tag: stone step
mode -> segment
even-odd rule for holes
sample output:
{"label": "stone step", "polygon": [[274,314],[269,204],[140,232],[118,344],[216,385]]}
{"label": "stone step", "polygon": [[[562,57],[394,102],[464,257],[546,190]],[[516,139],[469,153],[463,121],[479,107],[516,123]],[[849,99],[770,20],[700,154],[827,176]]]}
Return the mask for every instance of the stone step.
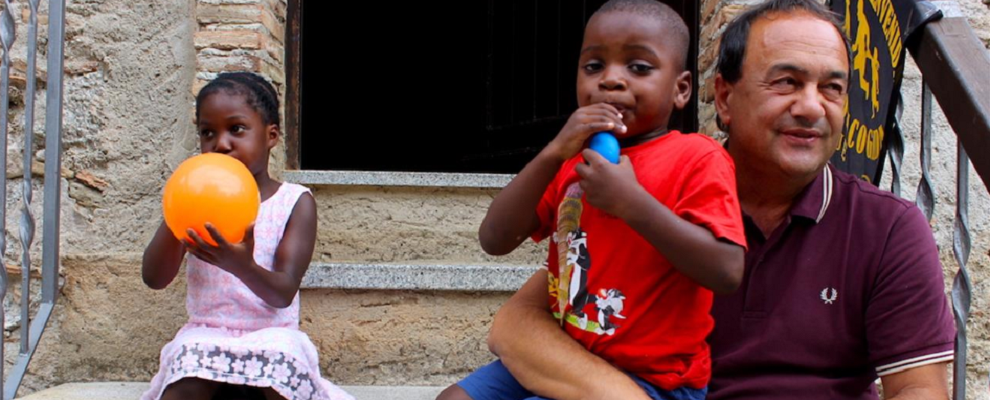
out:
{"label": "stone step", "polygon": [[[71,383],[44,390],[19,398],[23,400],[91,400],[95,399],[108,400],[136,400],[149,387],[148,383],[140,382],[95,382],[91,383]],[[444,387],[393,386],[343,386],[345,390],[359,400],[434,400]]]}

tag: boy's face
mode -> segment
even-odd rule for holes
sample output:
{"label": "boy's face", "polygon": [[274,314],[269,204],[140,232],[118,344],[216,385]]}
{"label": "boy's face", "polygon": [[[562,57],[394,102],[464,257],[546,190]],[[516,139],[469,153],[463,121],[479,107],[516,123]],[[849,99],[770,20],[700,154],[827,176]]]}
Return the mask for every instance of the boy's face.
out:
{"label": "boy's face", "polygon": [[610,12],[593,16],[586,27],[579,63],[577,85],[578,103],[580,107],[598,103],[608,103],[617,108],[622,115],[627,129],[623,137],[631,137],[665,128],[674,108],[682,109],[689,99],[691,91],[691,74],[682,68],[683,50],[665,40],[670,36],[665,27],[657,19],[626,12]]}

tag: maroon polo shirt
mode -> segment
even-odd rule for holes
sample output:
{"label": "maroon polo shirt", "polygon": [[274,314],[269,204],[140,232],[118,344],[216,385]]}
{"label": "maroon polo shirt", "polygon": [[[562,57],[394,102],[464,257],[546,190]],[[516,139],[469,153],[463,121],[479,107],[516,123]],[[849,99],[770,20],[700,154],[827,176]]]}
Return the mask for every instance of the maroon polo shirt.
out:
{"label": "maroon polo shirt", "polygon": [[766,239],[749,217],[744,217],[748,247],[744,280],[737,293],[715,297],[712,313],[717,324],[709,338],[713,360],[713,374],[708,399],[877,399],[874,381],[880,376],[931,363],[952,360],[955,329],[944,289],[942,269],[933,236],[927,221],[915,205],[829,166],[801,193],[783,223]]}

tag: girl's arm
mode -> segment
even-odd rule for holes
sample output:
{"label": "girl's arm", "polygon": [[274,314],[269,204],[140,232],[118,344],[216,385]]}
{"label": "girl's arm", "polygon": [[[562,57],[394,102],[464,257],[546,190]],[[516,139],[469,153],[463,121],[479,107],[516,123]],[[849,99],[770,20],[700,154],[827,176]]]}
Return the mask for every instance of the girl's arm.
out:
{"label": "girl's arm", "polygon": [[253,226],[248,228],[244,241],[236,244],[227,243],[215,229],[207,223],[207,229],[218,244],[216,247],[209,245],[191,230],[189,232],[195,243],[190,246],[189,251],[202,260],[215,265],[238,277],[254,293],[272,307],[283,308],[291,305],[311,260],[315,245],[317,221],[315,200],[310,193],[304,193],[299,198],[286,225],[283,236],[276,249],[273,270],[269,271],[257,264],[253,257],[254,243]]}
{"label": "girl's arm", "polygon": [[151,288],[158,290],[167,287],[174,279],[178,271],[186,251],[185,247],[172,233],[163,221],[160,225],[144,253],[142,265],[142,276],[145,284]]}

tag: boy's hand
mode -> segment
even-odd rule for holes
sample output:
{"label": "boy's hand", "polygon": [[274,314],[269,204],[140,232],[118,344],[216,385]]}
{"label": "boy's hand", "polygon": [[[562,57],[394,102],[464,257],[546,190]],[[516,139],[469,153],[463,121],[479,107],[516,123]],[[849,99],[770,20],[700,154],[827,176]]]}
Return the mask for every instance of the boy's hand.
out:
{"label": "boy's hand", "polygon": [[582,107],[573,113],[554,140],[547,146],[550,151],[562,161],[571,158],[583,149],[587,140],[592,134],[603,131],[609,131],[615,133],[625,133],[626,128],[622,121],[622,116],[616,108],[611,105],[603,103],[599,103]]}
{"label": "boy's hand", "polygon": [[242,243],[230,244],[212,224],[206,222],[205,227],[218,246],[212,246],[204,240],[192,228],[186,231],[192,241],[186,243],[187,251],[202,260],[218,267],[240,278],[240,273],[255,265],[253,256],[254,246],[253,224],[246,229]]}
{"label": "boy's hand", "polygon": [[627,156],[622,155],[618,164],[613,164],[593,150],[585,149],[582,154],[587,163],[576,165],[576,171],[581,178],[580,185],[583,190],[589,204],[611,215],[624,219],[628,212],[630,201],[644,190],[636,178],[632,164]]}

